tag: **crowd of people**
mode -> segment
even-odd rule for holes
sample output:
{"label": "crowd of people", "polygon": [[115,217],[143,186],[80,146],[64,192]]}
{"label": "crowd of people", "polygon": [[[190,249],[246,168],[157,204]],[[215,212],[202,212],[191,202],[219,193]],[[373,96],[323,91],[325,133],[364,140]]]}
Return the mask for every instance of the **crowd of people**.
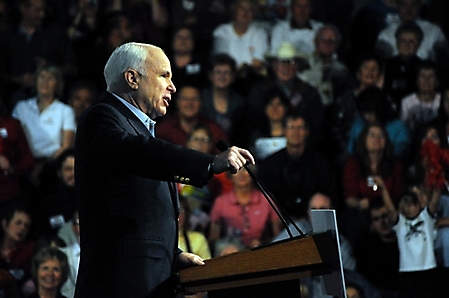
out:
{"label": "crowd of people", "polygon": [[[175,91],[169,104],[167,114],[151,124],[155,137],[200,152],[217,155],[223,149],[215,147],[219,140],[252,151],[257,164],[250,168],[293,219],[310,232],[309,209],[317,209],[316,198],[326,198],[326,208],[335,208],[346,254],[343,263],[349,282],[360,297],[444,297],[449,294],[443,282],[449,278],[449,185],[445,180],[449,171],[449,24],[443,12],[448,1],[404,0],[335,1],[327,0],[254,1],[250,0],[22,0],[18,1],[0,0],[0,216],[2,225],[0,243],[0,297],[73,297],[80,252],[78,208],[75,192],[75,140],[79,118],[107,88],[103,72],[108,58],[117,47],[129,42],[148,43],[162,48],[170,61]],[[217,173],[203,188],[179,181],[177,187],[181,198],[179,246],[205,259],[279,240],[284,227],[245,169],[235,174]],[[302,297],[321,297],[312,280],[302,283]],[[195,297],[207,297],[207,293],[198,293]]]}

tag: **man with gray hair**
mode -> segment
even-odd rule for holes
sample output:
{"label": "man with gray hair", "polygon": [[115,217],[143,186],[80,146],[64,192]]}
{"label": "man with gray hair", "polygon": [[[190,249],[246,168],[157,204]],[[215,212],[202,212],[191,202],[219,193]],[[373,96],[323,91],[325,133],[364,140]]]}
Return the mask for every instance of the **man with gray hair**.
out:
{"label": "man with gray hair", "polygon": [[79,209],[81,255],[75,297],[79,298],[124,297],[172,297],[176,296],[173,272],[178,268],[205,264],[199,256],[181,251],[177,248],[179,204],[176,182],[200,186],[205,185],[213,175],[228,170],[237,171],[247,163],[254,164],[254,158],[247,150],[232,147],[216,156],[195,151],[160,140],[154,136],[155,119],[166,114],[172,95],[176,90],[173,84],[170,63],[162,49],[148,44],[126,43],[115,49],[105,66],[104,72],[107,88],[100,101],[89,108],[80,119],[76,139],[76,159],[75,168]]}

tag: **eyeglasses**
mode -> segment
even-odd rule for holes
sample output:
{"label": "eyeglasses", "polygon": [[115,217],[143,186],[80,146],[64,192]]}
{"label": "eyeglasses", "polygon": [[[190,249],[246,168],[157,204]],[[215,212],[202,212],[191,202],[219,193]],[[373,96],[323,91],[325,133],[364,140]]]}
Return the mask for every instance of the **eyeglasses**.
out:
{"label": "eyeglasses", "polygon": [[276,60],[275,63],[278,64],[291,65],[295,65],[296,63],[297,62],[293,59],[284,59],[282,60]]}
{"label": "eyeglasses", "polygon": [[201,142],[208,143],[210,142],[210,138],[208,137],[195,137],[191,138],[191,141]]}
{"label": "eyeglasses", "polygon": [[377,222],[381,220],[387,220],[388,218],[388,214],[386,213],[382,213],[381,215],[372,217],[372,221],[375,222]]}

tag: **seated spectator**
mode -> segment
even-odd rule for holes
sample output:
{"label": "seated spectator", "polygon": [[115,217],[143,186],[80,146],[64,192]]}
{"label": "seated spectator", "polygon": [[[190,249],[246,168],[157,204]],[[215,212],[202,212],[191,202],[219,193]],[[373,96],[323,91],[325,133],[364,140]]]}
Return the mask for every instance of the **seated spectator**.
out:
{"label": "seated spectator", "polygon": [[292,110],[303,115],[308,123],[311,134],[308,141],[310,146],[318,146],[323,139],[324,110],[319,92],[313,87],[296,76],[299,69],[301,61],[300,56],[291,43],[283,43],[277,50],[275,54],[268,57],[271,65],[272,74],[268,77],[252,87],[248,96],[248,101],[247,112],[245,116],[245,125],[248,135],[259,125],[261,119],[263,119],[263,105],[262,100],[269,90],[275,86],[281,89],[288,98]]}
{"label": "seated spectator", "polygon": [[[160,138],[178,145],[186,146],[189,133],[191,133],[194,127],[199,124],[207,125],[213,134],[212,144],[216,144],[220,140],[228,141],[228,136],[218,124],[200,115],[200,113],[202,102],[199,89],[193,86],[187,86],[187,85],[180,88],[177,93],[177,97],[174,100],[176,107],[176,113],[169,115],[159,123],[156,126],[156,137]],[[213,148],[213,153],[219,153],[218,149]]]}
{"label": "seated spectator", "polygon": [[437,77],[436,64],[429,62],[422,62],[418,68],[418,71],[415,78],[416,78],[417,91],[407,96],[402,99],[400,119],[406,123],[412,133],[421,125],[436,118],[441,99],[441,94],[437,90],[439,82]]}
{"label": "seated spectator", "polygon": [[308,143],[308,139],[310,132],[307,122],[303,116],[293,113],[286,116],[286,125],[285,134],[287,141],[286,148],[280,150],[265,158],[259,165],[259,177],[268,190],[280,203],[290,216],[297,218],[302,218],[307,217],[307,212],[309,201],[313,194],[319,192],[330,195],[335,193],[335,179],[333,170],[326,158],[310,147]]}
{"label": "seated spectator", "polygon": [[[226,173],[221,173],[212,177],[208,184],[200,188],[186,184],[178,183],[178,192],[187,200],[192,211],[190,216],[191,228],[198,231],[205,231],[209,224],[209,214],[215,199],[218,195],[228,192],[233,188],[231,181]],[[213,141],[213,136],[208,126],[200,124],[194,127],[188,138],[187,145],[188,148],[206,153],[211,153],[213,148],[212,139]]]}
{"label": "seated spectator", "polygon": [[185,85],[192,85],[201,89],[207,85],[208,81],[207,77],[208,61],[209,54],[201,53],[202,49],[197,48],[196,39],[191,28],[187,26],[181,26],[174,31],[172,39],[171,48],[168,54],[168,56],[171,62],[173,82],[177,89],[181,89]]}
{"label": "seated spectator", "polygon": [[43,198],[39,207],[38,222],[37,222],[39,234],[42,235],[55,235],[60,228],[73,217],[73,213],[77,210],[77,203],[75,189],[75,177],[74,173],[75,167],[75,150],[70,148],[69,148],[58,157],[56,161],[56,166],[57,178],[55,182],[55,186],[50,188],[54,189],[54,191]]}
{"label": "seated spectator", "polygon": [[346,150],[351,128],[355,119],[360,116],[357,109],[357,98],[362,91],[371,86],[376,86],[382,89],[382,61],[374,55],[368,54],[360,58],[355,77],[356,75],[357,83],[354,89],[347,91],[336,100],[335,113],[333,116],[333,121],[334,125],[331,128],[340,153],[344,153]]}
{"label": "seated spectator", "polygon": [[313,40],[317,31],[324,24],[310,18],[311,10],[311,4],[312,0],[290,0],[290,8],[291,18],[284,21],[279,21],[273,28],[271,32],[271,53],[276,53],[279,47],[285,42],[291,43],[295,48],[298,53],[304,53],[310,56],[314,51],[314,45]]}
{"label": "seated spectator", "polygon": [[66,280],[69,273],[68,261],[66,255],[56,247],[46,247],[37,252],[33,259],[32,266],[32,272],[34,280],[36,284],[36,292],[32,295],[28,297],[33,298],[38,298],[42,297],[55,298],[68,298],[60,293],[60,289],[62,285]]}
{"label": "seated spectator", "polygon": [[335,99],[345,92],[348,86],[349,71],[345,65],[337,59],[337,51],[341,41],[341,34],[337,27],[333,25],[324,25],[318,29],[314,38],[315,50],[308,58],[308,67],[299,71],[299,75],[301,79],[315,87],[319,92],[324,106],[331,112]]}
{"label": "seated spectator", "polygon": [[[369,227],[369,216],[368,212],[371,204],[377,196],[390,196],[393,202],[397,202],[405,187],[405,182],[403,168],[401,161],[393,155],[392,146],[386,130],[381,124],[373,123],[365,126],[359,136],[355,154],[349,157],[344,164],[343,175],[343,186],[344,198],[347,206],[341,222],[343,227],[342,232],[354,246],[357,242],[361,235],[367,232]],[[382,190],[378,184],[385,186]]]}
{"label": "seated spectator", "polygon": [[360,116],[355,119],[350,132],[347,149],[347,153],[354,154],[357,140],[363,128],[366,124],[372,124],[377,122],[384,126],[387,132],[393,147],[393,153],[402,160],[405,161],[408,159],[409,150],[411,139],[408,129],[404,122],[396,118],[386,93],[377,87],[373,86],[367,88],[359,94],[357,99],[358,113]]}
{"label": "seated spectator", "polygon": [[413,22],[405,22],[398,27],[395,35],[396,41],[396,45],[398,49],[398,54],[390,58],[385,61],[385,70],[384,89],[392,98],[395,108],[398,113],[401,111],[401,100],[406,96],[416,91],[416,74],[418,70],[418,67],[423,60],[422,60],[416,55],[422,41],[424,33],[420,27]]}
{"label": "seated spectator", "polygon": [[235,60],[237,68],[237,72],[246,71],[247,75],[254,74],[260,74],[265,71],[264,56],[269,50],[269,46],[268,35],[264,28],[258,25],[254,21],[254,16],[256,9],[256,3],[252,0],[234,0],[231,5],[230,10],[231,10],[232,22],[219,25],[213,32],[214,45],[213,54],[227,54]]}
{"label": "seated spectator", "polygon": [[4,85],[8,90],[8,99],[11,98],[11,103],[7,105],[11,108],[15,105],[17,100],[29,98],[33,96],[37,69],[44,66],[55,65],[59,67],[66,81],[73,77],[76,71],[75,56],[72,45],[67,35],[65,28],[50,22],[46,22],[45,6],[46,0],[22,0],[15,1],[20,13],[20,20],[17,26],[13,26],[0,37],[0,62],[1,68],[0,78]]}
{"label": "seated spectator", "polygon": [[218,239],[215,243],[215,248],[213,256],[218,257],[244,250],[245,248],[244,244],[239,239],[232,237],[226,237],[224,238]]}
{"label": "seated spectator", "polygon": [[77,81],[71,85],[68,95],[67,103],[73,108],[75,116],[76,124],[79,118],[84,111],[88,108],[97,100],[98,96],[98,91],[95,85],[88,81]]}
{"label": "seated spectator", "polygon": [[436,25],[420,18],[421,8],[421,0],[398,0],[397,4],[400,21],[391,24],[382,31],[380,33],[377,40],[376,48],[382,57],[391,57],[397,55],[398,51],[396,44],[395,34],[400,24],[406,22],[413,21],[421,28],[424,33],[423,39],[417,52],[418,57],[424,60],[432,60],[435,62],[439,62],[439,54],[442,52],[447,52],[447,42],[444,34],[438,25]]}
{"label": "seated spectator", "polygon": [[397,297],[398,292],[399,272],[399,252],[396,234],[391,227],[393,223],[389,221],[387,209],[380,197],[374,200],[369,209],[370,217],[370,228],[369,232],[363,234],[360,239],[356,244],[354,250],[354,255],[356,259],[356,269],[361,274],[381,293],[382,297]]}
{"label": "seated spectator", "polygon": [[[63,91],[63,82],[60,70],[56,66],[40,67],[36,74],[36,82],[37,96],[32,98],[18,102],[13,111],[12,116],[20,121],[26,136],[36,164],[32,177],[37,177],[45,164],[47,164],[59,156],[64,150],[73,146],[75,133],[75,118],[73,109],[69,106],[58,99],[61,95]],[[34,178],[34,183],[38,185],[37,178]]]}
{"label": "seated spectator", "polygon": [[13,275],[22,296],[23,295],[28,292],[26,287],[22,288],[31,277],[31,262],[35,251],[36,245],[34,241],[28,239],[28,235],[31,225],[31,216],[28,210],[20,206],[15,206],[8,209],[5,216],[2,219],[2,228],[0,242],[1,251],[0,256],[0,269],[8,270]]}
{"label": "seated spectator", "polygon": [[212,59],[209,72],[210,84],[201,91],[202,105],[201,114],[205,117],[219,124],[226,133],[233,145],[242,145],[239,141],[241,124],[246,103],[245,98],[236,92],[232,85],[234,81],[236,73],[236,64],[233,58],[226,54],[217,54]]}
{"label": "seated spectator", "polygon": [[249,144],[251,151],[257,159],[261,160],[281,149],[285,147],[287,142],[285,136],[285,118],[290,109],[290,103],[287,96],[278,87],[273,87],[272,89],[268,90],[264,97],[263,103],[264,111],[263,117],[260,124],[255,131],[253,131],[250,137],[250,144]]}
{"label": "seated spectator", "polygon": [[234,237],[239,238],[246,247],[257,247],[279,233],[281,221],[262,193],[254,187],[253,181],[246,169],[242,169],[230,177],[234,187],[232,191],[219,196],[215,201],[210,214],[210,219],[211,223],[208,240],[213,244],[216,240],[225,237]]}
{"label": "seated spectator", "polygon": [[[5,210],[7,206],[17,200],[18,197],[24,194],[30,195],[25,188],[23,181],[30,174],[34,167],[34,163],[32,154],[29,148],[27,139],[21,126],[19,121],[11,117],[3,100],[3,97],[0,96],[0,191],[0,209]],[[0,211],[0,217],[2,215]]]}

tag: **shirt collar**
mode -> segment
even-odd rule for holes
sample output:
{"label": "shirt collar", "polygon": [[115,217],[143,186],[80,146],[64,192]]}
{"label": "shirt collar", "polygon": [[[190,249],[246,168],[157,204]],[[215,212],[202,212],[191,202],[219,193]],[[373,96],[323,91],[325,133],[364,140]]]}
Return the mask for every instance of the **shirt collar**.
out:
{"label": "shirt collar", "polygon": [[154,136],[154,127],[156,123],[157,122],[153,120],[140,110],[116,94],[114,93],[110,93],[113,95],[118,99],[135,114],[138,119],[149,129],[153,136]]}

